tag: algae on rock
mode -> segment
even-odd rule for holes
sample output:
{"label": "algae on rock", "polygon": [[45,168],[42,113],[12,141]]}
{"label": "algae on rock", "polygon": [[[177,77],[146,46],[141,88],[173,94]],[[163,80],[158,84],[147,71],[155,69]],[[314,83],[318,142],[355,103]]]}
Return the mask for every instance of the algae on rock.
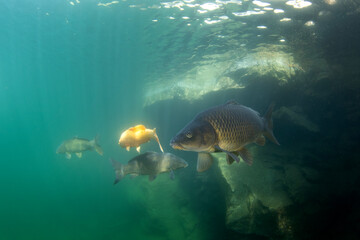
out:
{"label": "algae on rock", "polygon": [[195,66],[188,70],[177,74],[174,73],[164,76],[158,80],[149,82],[146,86],[144,96],[145,107],[151,105],[159,101],[177,98],[183,100],[191,102],[200,99],[205,95],[209,93],[228,90],[229,89],[238,89],[245,88],[255,80],[260,78],[264,78],[277,81],[279,85],[286,84],[293,77],[300,72],[304,72],[301,66],[295,62],[294,58],[289,50],[283,46],[266,44],[268,45],[262,45],[250,51],[232,51],[220,54],[205,55],[198,61],[193,63]]}
{"label": "algae on rock", "polygon": [[139,191],[132,191],[130,197],[146,211],[143,218],[139,220],[138,224],[149,230],[149,240],[153,237],[157,239],[203,239],[207,239],[206,232],[205,230],[198,227],[198,222],[200,221],[197,216],[188,206],[189,199],[187,194],[182,191],[177,178],[172,182],[166,174],[162,175],[159,175],[155,181],[151,182],[150,183],[146,177],[139,177],[136,179],[131,180],[134,187],[134,189],[139,189]]}
{"label": "algae on rock", "polygon": [[216,61],[206,58],[203,62],[184,73],[177,76],[173,76],[172,79],[167,79],[151,82],[146,86],[145,101],[145,106],[151,105],[159,101],[177,98],[189,101],[193,101],[199,99],[206,94],[217,91],[229,89],[242,88],[242,86],[238,84],[232,79],[223,75],[224,70],[232,63],[229,61]]}
{"label": "algae on rock", "polygon": [[218,161],[218,166],[228,186],[228,191],[226,196],[227,202],[226,219],[227,227],[243,234],[253,234],[265,236],[274,236],[274,234],[289,234],[287,233],[281,233],[281,228],[277,225],[279,216],[283,214],[283,210],[287,207],[294,204],[289,195],[285,190],[284,180],[285,176],[281,168],[269,168],[269,162],[271,162],[271,156],[265,156],[254,152],[254,164],[250,167],[242,161],[238,164],[227,165],[224,154],[212,154]]}
{"label": "algae on rock", "polygon": [[231,76],[240,84],[248,85],[252,81],[261,78],[265,77],[269,79],[276,79],[279,84],[285,84],[300,71],[305,72],[299,64],[295,62],[294,58],[290,52],[284,46],[278,45],[262,44],[262,45],[254,49],[250,52],[244,57],[235,61],[232,66],[228,69],[227,74]]}

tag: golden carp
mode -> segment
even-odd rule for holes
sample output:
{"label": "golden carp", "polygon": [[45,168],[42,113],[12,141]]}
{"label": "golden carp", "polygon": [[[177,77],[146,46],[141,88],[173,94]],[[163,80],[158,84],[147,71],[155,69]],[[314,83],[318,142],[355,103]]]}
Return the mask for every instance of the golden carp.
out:
{"label": "golden carp", "polygon": [[122,133],[119,140],[119,145],[129,151],[131,147],[136,147],[136,149],[140,154],[140,145],[144,143],[148,142],[152,139],[155,139],[158,143],[161,151],[164,152],[159,140],[159,139],[156,133],[156,128],[152,129],[148,129],[143,125],[137,125],[137,126],[129,128]]}

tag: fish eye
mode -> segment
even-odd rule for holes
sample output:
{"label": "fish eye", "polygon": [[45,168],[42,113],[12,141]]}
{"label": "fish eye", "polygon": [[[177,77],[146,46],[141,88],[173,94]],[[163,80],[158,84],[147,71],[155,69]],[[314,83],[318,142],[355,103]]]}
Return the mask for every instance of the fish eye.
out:
{"label": "fish eye", "polygon": [[192,137],[192,133],[189,131],[187,132],[185,133],[187,134],[185,134],[187,138],[191,138]]}

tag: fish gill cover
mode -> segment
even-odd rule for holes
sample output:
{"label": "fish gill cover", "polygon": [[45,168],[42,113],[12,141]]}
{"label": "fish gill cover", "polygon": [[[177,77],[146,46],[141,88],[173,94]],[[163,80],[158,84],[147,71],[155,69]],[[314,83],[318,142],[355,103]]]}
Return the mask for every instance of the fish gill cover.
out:
{"label": "fish gill cover", "polygon": [[[264,239],[358,239],[359,201],[359,117],[359,82],[360,2],[356,0],[267,0],[263,1],[229,0],[198,1],[194,0],[173,1],[125,0],[117,1],[87,0],[27,1],[0,1],[0,106],[1,160],[0,239]],[[248,145],[254,159],[252,167],[241,162],[227,165],[224,153],[214,153],[214,165],[206,172],[196,173],[196,153],[173,150],[168,144],[171,138],[198,113],[210,107],[225,103],[230,98],[263,114],[271,101],[276,103],[273,114],[274,132],[281,145],[267,144],[263,147]],[[165,152],[170,152],[188,161],[189,167],[175,171],[176,178],[171,182],[167,173],[161,174],[150,183],[146,177],[126,178],[113,187],[114,173],[108,158],[113,158],[124,164],[138,154],[135,150],[128,152],[117,144],[121,133],[130,127],[140,124],[155,128]],[[93,151],[85,151],[80,156],[69,159],[55,153],[62,141],[76,137],[92,140],[98,135],[103,157]],[[141,146],[141,152],[160,151],[156,140]]]}

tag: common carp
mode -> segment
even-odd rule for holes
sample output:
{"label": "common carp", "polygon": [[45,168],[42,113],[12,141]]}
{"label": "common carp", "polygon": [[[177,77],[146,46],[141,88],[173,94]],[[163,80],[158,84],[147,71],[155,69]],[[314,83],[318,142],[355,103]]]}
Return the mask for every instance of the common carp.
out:
{"label": "common carp", "polygon": [[181,158],[174,155],[170,153],[165,153],[147,152],[137,156],[128,161],[128,165],[124,165],[115,160],[111,159],[110,160],[114,168],[116,174],[116,178],[114,184],[118,183],[122,178],[129,174],[134,176],[141,175],[149,175],[149,181],[154,180],[158,174],[165,172],[170,172],[170,178],[174,180],[174,173],[173,171],[180,168],[184,168],[188,166],[187,162]]}
{"label": "common carp", "polygon": [[209,169],[213,162],[213,157],[208,153],[217,152],[226,152],[227,164],[231,165],[234,161],[239,162],[239,155],[248,165],[252,165],[253,160],[250,152],[244,147],[252,142],[262,146],[265,144],[265,136],[277,145],[280,145],[273,134],[273,125],[271,117],[274,105],[270,105],[264,117],[260,117],[259,113],[248,107],[241,105],[234,101],[229,101],[222,105],[216,106],[206,110],[196,115],[194,119],[189,123],[171,140],[170,145],[175,149],[199,152],[197,166],[197,171],[201,172]]}
{"label": "common carp", "polygon": [[66,158],[69,159],[71,158],[71,154],[74,153],[76,154],[78,158],[81,158],[84,151],[95,150],[98,154],[103,155],[103,151],[101,147],[98,142],[98,139],[96,138],[90,141],[86,139],[75,137],[74,138],[64,141],[58,148],[56,152],[58,154],[65,154]]}
{"label": "common carp", "polygon": [[137,126],[129,128],[121,134],[119,141],[119,145],[129,151],[131,147],[136,147],[136,149],[140,154],[140,145],[144,143],[148,142],[152,139],[155,139],[158,143],[161,151],[164,152],[159,140],[159,139],[156,133],[156,128],[152,129],[148,129],[143,125],[137,125]]}

